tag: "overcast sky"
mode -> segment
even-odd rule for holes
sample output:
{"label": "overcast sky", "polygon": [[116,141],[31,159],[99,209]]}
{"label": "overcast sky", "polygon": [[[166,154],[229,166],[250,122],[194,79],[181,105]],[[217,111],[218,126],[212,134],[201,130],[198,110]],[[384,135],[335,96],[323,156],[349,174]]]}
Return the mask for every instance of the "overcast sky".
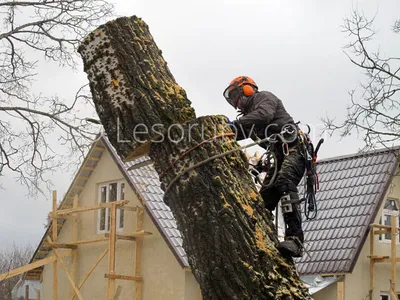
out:
{"label": "overcast sky", "polygon": [[[377,49],[378,44],[382,53],[392,53],[400,48],[399,37],[395,38],[390,29],[396,19],[400,17],[400,2],[396,0],[386,0],[350,1],[346,0],[328,1],[313,0],[301,1],[252,1],[214,0],[210,1],[118,0],[116,6],[118,15],[136,15],[144,19],[177,81],[185,89],[197,115],[223,114],[232,119],[236,116],[234,109],[227,104],[222,96],[223,90],[234,77],[241,75],[251,76],[262,90],[271,91],[280,98],[295,120],[311,124],[313,128],[323,128],[320,118],[327,114],[343,119],[349,99],[348,92],[357,86],[363,78],[361,71],[351,63],[343,52],[343,46],[349,41],[341,29],[343,18],[349,15],[353,7],[360,7],[369,18],[377,14],[375,26],[380,32],[371,47]],[[13,243],[29,243],[36,247],[43,234],[46,215],[51,209],[51,196],[32,199],[25,197],[26,190],[17,184],[10,173],[0,179],[5,189],[0,191],[1,207],[0,214],[0,248]],[[88,81],[80,65],[76,73],[49,63],[42,63],[38,70],[41,74],[36,89],[68,99],[72,97],[79,86]],[[357,152],[362,143],[355,136],[341,140],[337,137],[327,138],[319,157],[324,158]],[[61,198],[71,182],[71,174],[56,174],[52,179]],[[320,138],[316,133],[314,139]]]}

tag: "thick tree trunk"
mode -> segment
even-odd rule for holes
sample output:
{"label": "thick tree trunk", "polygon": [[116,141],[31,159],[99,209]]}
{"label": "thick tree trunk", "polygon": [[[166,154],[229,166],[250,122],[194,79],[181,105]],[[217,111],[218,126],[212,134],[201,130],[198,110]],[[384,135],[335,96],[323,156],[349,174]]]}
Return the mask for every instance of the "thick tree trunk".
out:
{"label": "thick tree trunk", "polygon": [[[197,118],[183,89],[177,85],[151,35],[146,24],[139,17],[117,19],[98,28],[87,37],[79,49],[89,79],[94,102],[100,119],[111,142],[122,159],[126,160],[144,151],[148,151],[162,182],[166,202],[174,214],[183,237],[184,247],[194,274],[200,285],[204,299],[309,299],[308,291],[299,278],[292,260],[283,258],[276,249],[277,239],[270,212],[262,208],[262,201],[248,172],[247,160],[240,150],[203,163],[207,159],[214,155],[225,153],[239,146],[229,134],[230,130],[226,125],[226,118],[222,116],[209,116]],[[140,141],[132,134],[139,123],[141,127]],[[154,124],[162,124],[163,130],[154,128]],[[204,144],[197,145],[208,139]]]}

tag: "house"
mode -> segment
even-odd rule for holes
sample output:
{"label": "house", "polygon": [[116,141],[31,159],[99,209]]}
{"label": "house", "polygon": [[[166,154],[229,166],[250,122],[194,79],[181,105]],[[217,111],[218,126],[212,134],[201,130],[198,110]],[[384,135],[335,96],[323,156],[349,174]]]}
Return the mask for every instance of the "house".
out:
{"label": "house", "polygon": [[[30,262],[52,257],[53,251],[48,246],[70,247],[74,253],[63,258],[64,267],[54,262],[24,273],[24,279],[36,279],[42,281],[42,299],[53,299],[54,279],[58,280],[58,299],[72,299],[74,294],[70,284],[72,278],[84,299],[105,299],[109,285],[113,284],[119,299],[152,299],[191,300],[201,299],[200,289],[191,271],[173,215],[162,199],[163,193],[159,186],[158,176],[147,156],[127,163],[121,161],[106,138],[101,137],[93,145],[58,208],[58,212],[67,213],[74,205],[82,208],[78,218],[57,218],[57,232],[49,225]],[[304,222],[307,254],[302,258],[295,261],[302,279],[309,287],[315,299],[366,299],[370,288],[369,232],[371,223],[381,223],[389,225],[392,219],[387,216],[395,215],[397,225],[400,194],[400,183],[398,178],[393,176],[398,164],[395,150],[382,150],[364,154],[358,154],[324,160],[319,164],[320,190],[317,195],[319,212],[317,219]],[[386,261],[391,252],[391,245],[387,241],[390,234],[384,233],[375,238],[375,254],[373,299],[384,299],[389,291],[389,280],[391,276],[391,266]],[[128,209],[117,209],[115,223],[109,205],[121,200],[129,200]],[[117,240],[115,247],[115,269],[110,253],[113,244],[109,241],[114,234]],[[400,275],[397,270],[396,286],[400,292]],[[104,205],[103,209],[91,210],[93,205]],[[53,275],[54,264],[58,265],[58,276]],[[58,239],[51,245],[54,234]],[[110,222],[116,226],[115,235]],[[141,220],[137,211],[143,211]],[[139,239],[138,226],[142,234]],[[65,266],[68,272],[62,272]],[[74,197],[79,202],[74,204]]]}
{"label": "house", "polygon": [[[18,300],[25,299],[27,294],[29,295],[33,295],[36,297],[40,297],[41,289],[41,285],[38,280],[26,280],[20,279],[16,284],[11,292],[11,294],[12,300]],[[30,296],[30,298],[34,299],[34,297]]]}
{"label": "house", "polygon": [[[306,247],[308,254],[296,260],[298,272],[302,275],[303,280],[311,275],[333,276],[337,278],[333,283],[312,295],[315,300],[346,299],[368,299],[369,294],[372,289],[372,299],[389,300],[390,282],[392,270],[389,258],[391,254],[391,234],[387,233],[374,236],[371,242],[370,224],[391,225],[391,216],[395,217],[395,226],[399,228],[400,190],[400,178],[395,175],[399,172],[398,148],[396,149],[384,149],[367,153],[337,157],[320,161],[318,166],[320,185],[320,190],[317,194],[318,204],[318,216],[315,220],[305,221],[303,227],[305,233]],[[400,293],[400,266],[394,265],[395,269],[397,293]],[[395,249],[396,257],[400,257],[400,239],[397,230]],[[371,255],[376,257],[372,266]],[[373,254],[369,251],[373,244]]]}

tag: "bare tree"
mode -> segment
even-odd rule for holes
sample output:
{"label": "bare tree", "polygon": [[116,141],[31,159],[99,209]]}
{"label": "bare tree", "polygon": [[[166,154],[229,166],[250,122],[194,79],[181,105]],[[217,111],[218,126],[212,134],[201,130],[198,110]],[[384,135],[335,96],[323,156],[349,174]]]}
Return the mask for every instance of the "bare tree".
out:
{"label": "bare tree", "polygon": [[[113,6],[105,0],[43,0],[9,1],[0,0],[0,19],[3,25],[0,35],[1,46],[0,51],[0,176],[9,171],[16,173],[20,182],[27,186],[32,194],[36,194],[43,183],[50,184],[43,174],[65,165],[68,156],[79,154],[83,154],[88,144],[96,136],[92,127],[77,111],[77,106],[87,102],[90,94],[86,85],[78,90],[74,99],[67,101],[56,96],[46,96],[32,92],[32,85],[37,75],[38,60],[44,59],[57,62],[62,66],[76,68],[76,50],[79,43],[88,32],[108,17],[113,15]],[[62,151],[53,149],[52,142],[64,146]],[[52,137],[56,131],[57,138]]]}
{"label": "bare tree", "polygon": [[[328,117],[323,120],[329,133],[340,132],[341,137],[346,137],[355,131],[362,136],[365,143],[365,149],[370,149],[379,146],[390,146],[398,141],[400,136],[400,57],[386,57],[381,54],[379,50],[373,52],[369,47],[372,40],[376,33],[373,27],[374,22],[374,18],[370,19],[355,9],[349,18],[346,18],[344,22],[343,31],[347,33],[351,41],[345,48],[345,53],[349,57],[350,61],[365,72],[365,81],[361,83],[359,89],[352,90],[350,93],[350,104],[347,109],[347,116],[343,123],[337,124],[334,119]],[[391,29],[397,35],[400,31],[400,22],[398,19]]]}
{"label": "bare tree", "polygon": [[[0,274],[6,273],[13,269],[26,265],[29,261],[33,253],[33,248],[29,245],[18,246],[14,244],[6,248],[0,250]],[[11,278],[0,281],[0,300],[12,300],[11,292],[17,282],[21,279],[22,275],[12,277]]]}

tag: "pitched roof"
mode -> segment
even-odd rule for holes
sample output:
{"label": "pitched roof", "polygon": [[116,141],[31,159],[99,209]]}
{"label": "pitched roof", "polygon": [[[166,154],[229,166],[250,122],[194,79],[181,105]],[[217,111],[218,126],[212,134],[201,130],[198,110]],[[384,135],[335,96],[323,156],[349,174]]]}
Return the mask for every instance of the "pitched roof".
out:
{"label": "pitched roof", "polygon": [[[397,166],[397,158],[398,148],[384,149],[361,154],[349,155],[320,161],[318,167],[320,190],[316,195],[318,208],[318,215],[315,220],[303,221],[303,228],[305,236],[307,254],[300,259],[296,259],[297,268],[300,274],[347,273],[352,271],[369,231],[369,224],[373,223],[387,190]],[[305,191],[302,182],[299,187],[299,192]]]}

